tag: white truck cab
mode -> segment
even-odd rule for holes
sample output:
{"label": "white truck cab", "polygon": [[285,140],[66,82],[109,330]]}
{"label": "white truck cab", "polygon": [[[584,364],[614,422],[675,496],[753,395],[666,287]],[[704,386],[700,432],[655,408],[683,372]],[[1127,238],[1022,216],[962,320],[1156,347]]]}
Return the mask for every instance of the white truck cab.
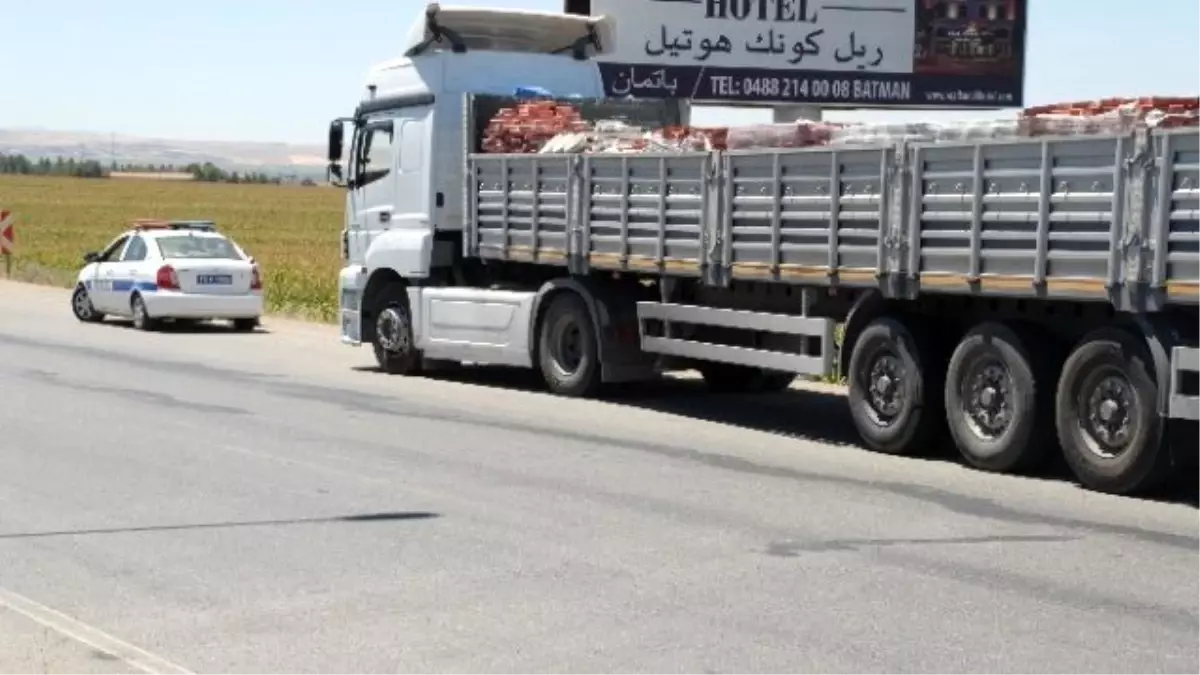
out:
{"label": "white truck cab", "polygon": [[[331,173],[347,187],[340,293],[342,340],[355,346],[364,340],[362,305],[365,291],[375,283],[403,281],[418,308],[417,292],[440,264],[445,266],[454,255],[464,226],[465,127],[469,113],[464,107],[464,94],[511,96],[523,87],[551,92],[555,96],[602,97],[603,87],[598,68],[589,58],[611,41],[611,27],[601,18],[515,10],[444,8],[431,3],[404,42],[402,56],[373,66],[369,72],[361,100],[353,117],[335,120],[330,129],[329,155]],[[378,326],[391,330],[399,317],[387,313],[373,318]],[[352,137],[343,159],[343,141],[347,124],[352,124]],[[364,331],[374,333],[377,325],[369,325]]]}

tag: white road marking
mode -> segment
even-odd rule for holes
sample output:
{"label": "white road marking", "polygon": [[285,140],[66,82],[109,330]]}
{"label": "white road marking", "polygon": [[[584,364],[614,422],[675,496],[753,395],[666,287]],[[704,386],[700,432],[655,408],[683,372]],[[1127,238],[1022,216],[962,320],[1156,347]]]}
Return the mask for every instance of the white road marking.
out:
{"label": "white road marking", "polygon": [[121,660],[131,666],[148,674],[173,673],[190,675],[191,671],[59,612],[11,591],[0,588],[0,605],[20,614],[67,637]]}

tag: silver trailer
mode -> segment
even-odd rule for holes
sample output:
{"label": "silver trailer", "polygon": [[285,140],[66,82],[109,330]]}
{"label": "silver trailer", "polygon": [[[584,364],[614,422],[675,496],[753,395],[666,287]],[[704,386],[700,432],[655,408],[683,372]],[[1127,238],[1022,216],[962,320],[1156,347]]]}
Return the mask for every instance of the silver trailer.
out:
{"label": "silver trailer", "polygon": [[[999,472],[1029,469],[1060,447],[1078,478],[1089,487],[1122,493],[1148,488],[1195,460],[1200,401],[1197,397],[1197,308],[1200,273],[1200,150],[1195,129],[1104,135],[700,153],[495,155],[475,153],[468,133],[464,252],[497,280],[530,265],[548,268],[535,284],[561,280],[584,301],[573,306],[584,329],[594,331],[597,368],[583,379],[560,376],[578,370],[543,353],[540,364],[553,391],[591,395],[603,380],[619,380],[652,353],[659,368],[694,367],[720,390],[758,391],[786,386],[793,374],[825,376],[838,370],[847,380],[851,410],[863,442],[878,451],[919,454],[949,435],[970,464]],[[637,351],[622,344],[621,318],[637,321]],[[535,315],[531,334],[545,333]]]}

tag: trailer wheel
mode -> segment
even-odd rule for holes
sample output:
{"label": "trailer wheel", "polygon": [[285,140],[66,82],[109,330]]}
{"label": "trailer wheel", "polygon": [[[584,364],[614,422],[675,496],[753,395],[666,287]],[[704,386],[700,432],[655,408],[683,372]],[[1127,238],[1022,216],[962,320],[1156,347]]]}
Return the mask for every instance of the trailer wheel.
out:
{"label": "trailer wheel", "polygon": [[853,349],[849,365],[848,400],[853,420],[864,443],[872,449],[892,454],[909,455],[925,451],[937,438],[944,426],[940,364],[935,362],[932,339],[922,331],[911,329],[899,320],[887,316],[874,319],[860,334]]}
{"label": "trailer wheel", "polygon": [[945,408],[949,430],[961,454],[971,465],[984,470],[1003,472],[1031,469],[1048,456],[1049,446],[1054,442],[1053,413],[1055,384],[1052,360],[1043,356],[1044,352],[1031,353],[1027,345],[1033,342],[1014,329],[999,323],[985,322],[973,328],[963,337],[950,359],[944,388]]}
{"label": "trailer wheel", "polygon": [[544,379],[550,391],[556,394],[573,397],[587,397],[597,393],[601,384],[601,370],[595,329],[587,305],[577,294],[570,292],[561,292],[552,298],[540,324],[538,351],[539,366]]}
{"label": "trailer wheel", "polygon": [[373,350],[378,366],[388,374],[414,375],[419,372],[422,361],[421,354],[416,348],[413,334],[412,317],[404,285],[393,282],[381,289],[376,296],[371,314],[374,318],[374,335],[372,341]]}
{"label": "trailer wheel", "polygon": [[1083,486],[1099,491],[1124,494],[1149,490],[1164,481],[1170,468],[1170,455],[1164,440],[1163,422],[1156,410],[1157,384],[1152,358],[1144,342],[1124,330],[1105,328],[1088,333],[1065,362],[1058,384],[1056,398],[1056,426],[1066,461]]}
{"label": "trailer wheel", "polygon": [[794,373],[776,371],[759,368],[721,363],[705,363],[697,367],[709,389],[715,392],[726,393],[771,393],[783,391],[789,387],[796,377]]}

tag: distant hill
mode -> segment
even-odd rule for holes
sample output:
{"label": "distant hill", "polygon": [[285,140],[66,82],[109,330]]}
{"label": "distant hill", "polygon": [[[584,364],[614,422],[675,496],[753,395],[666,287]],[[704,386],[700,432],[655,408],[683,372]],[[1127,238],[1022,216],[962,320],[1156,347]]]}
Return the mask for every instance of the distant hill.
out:
{"label": "distant hill", "polygon": [[32,129],[0,129],[0,154],[21,154],[32,159],[45,157],[97,161],[106,166],[113,161],[122,164],[143,164],[185,166],[189,164],[210,162],[218,167],[231,171],[255,170],[275,175],[316,178],[323,177],[325,168],[324,147],[315,145],[262,142],[194,141],[150,138],[124,135]]}

